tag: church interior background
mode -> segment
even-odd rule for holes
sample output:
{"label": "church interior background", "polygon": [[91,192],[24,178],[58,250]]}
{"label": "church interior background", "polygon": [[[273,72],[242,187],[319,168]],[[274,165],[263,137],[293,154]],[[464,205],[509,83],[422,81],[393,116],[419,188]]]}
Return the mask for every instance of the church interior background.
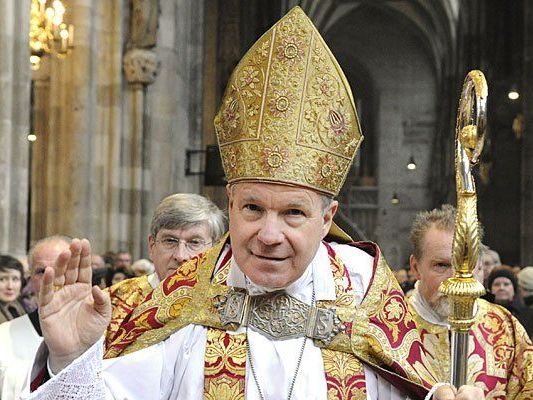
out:
{"label": "church interior background", "polygon": [[406,264],[410,252],[408,231],[415,212],[448,202],[455,204],[453,149],[456,109],[462,81],[469,69],[482,69],[489,84],[488,137],[478,171],[479,217],[485,227],[485,243],[499,252],[505,264],[533,265],[533,133],[527,130],[533,123],[533,2],[519,0],[63,0],[65,22],[72,26],[66,54],[42,54],[38,70],[30,66],[30,38],[31,0],[1,0],[0,5],[0,230],[0,252],[23,255],[32,241],[57,233],[89,238],[96,252],[128,248],[136,258],[146,254],[146,242],[152,210],[163,197],[174,192],[203,193],[225,208],[224,185],[212,122],[230,72],[249,46],[292,6],[300,5],[316,25],[344,70],[354,92],[365,140],[340,195],[339,224],[357,239],[378,241],[389,263],[397,268]]}

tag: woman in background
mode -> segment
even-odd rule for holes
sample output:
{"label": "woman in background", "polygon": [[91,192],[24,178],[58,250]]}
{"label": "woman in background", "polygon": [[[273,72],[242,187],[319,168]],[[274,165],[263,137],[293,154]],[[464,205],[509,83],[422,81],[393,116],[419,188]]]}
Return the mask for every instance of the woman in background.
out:
{"label": "woman in background", "polygon": [[0,255],[0,323],[2,323],[18,317],[26,313],[22,305],[19,301],[22,285],[23,287],[23,265],[16,259],[8,255]]}

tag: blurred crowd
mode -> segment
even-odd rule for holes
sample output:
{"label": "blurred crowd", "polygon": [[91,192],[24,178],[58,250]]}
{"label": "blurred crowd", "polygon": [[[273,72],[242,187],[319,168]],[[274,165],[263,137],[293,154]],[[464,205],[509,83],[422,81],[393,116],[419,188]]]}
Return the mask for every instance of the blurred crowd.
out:
{"label": "blurred crowd", "polygon": [[[59,236],[49,237],[47,243],[52,243],[52,247],[47,246],[43,243],[33,247],[28,257],[16,257],[6,254],[0,255],[0,323],[5,322],[34,311],[37,307],[38,286],[37,281],[44,271],[42,259],[47,258],[55,259],[59,252],[67,249],[71,238]],[[91,264],[93,272],[93,284],[99,286],[103,289],[129,278],[152,274],[155,270],[153,263],[146,259],[139,259],[133,262],[132,255],[128,251],[120,250],[115,252],[109,251],[104,254],[91,256]]]}

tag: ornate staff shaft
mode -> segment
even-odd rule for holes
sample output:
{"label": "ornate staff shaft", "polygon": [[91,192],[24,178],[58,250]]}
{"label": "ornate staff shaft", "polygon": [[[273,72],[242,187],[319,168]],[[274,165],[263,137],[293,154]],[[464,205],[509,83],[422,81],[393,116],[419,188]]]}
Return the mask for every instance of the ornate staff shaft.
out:
{"label": "ornate staff shaft", "polygon": [[455,138],[455,162],[457,197],[457,211],[453,243],[452,258],[452,264],[455,272],[454,276],[441,284],[439,290],[449,298],[451,306],[449,321],[452,330],[451,345],[451,381],[457,388],[467,383],[467,360],[469,352],[468,345],[469,330],[474,321],[474,306],[476,299],[485,293],[483,285],[474,278],[472,273],[477,263],[479,255],[479,243],[477,211],[477,198],[474,179],[472,175],[472,168],[477,162],[482,151],[485,134],[486,122],[486,104],[488,89],[484,74],[480,71],[474,70],[469,72],[464,82],[458,109]]}

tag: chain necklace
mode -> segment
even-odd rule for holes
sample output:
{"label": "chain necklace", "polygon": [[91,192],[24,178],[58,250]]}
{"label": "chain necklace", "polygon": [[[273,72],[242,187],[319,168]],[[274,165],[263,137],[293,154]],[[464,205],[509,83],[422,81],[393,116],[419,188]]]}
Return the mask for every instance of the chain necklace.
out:
{"label": "chain necklace", "polygon": [[[287,396],[287,400],[291,399],[295,384],[298,374],[303,357],[304,352],[307,341],[308,338],[304,336],[302,345],[300,350],[294,375],[291,382]],[[266,400],[261,389],[253,363],[252,358],[251,349],[248,341],[247,350],[247,354],[253,378],[261,400]],[[315,289],[313,284],[311,305],[314,306],[315,304]],[[246,327],[246,333],[248,337],[248,327]]]}

